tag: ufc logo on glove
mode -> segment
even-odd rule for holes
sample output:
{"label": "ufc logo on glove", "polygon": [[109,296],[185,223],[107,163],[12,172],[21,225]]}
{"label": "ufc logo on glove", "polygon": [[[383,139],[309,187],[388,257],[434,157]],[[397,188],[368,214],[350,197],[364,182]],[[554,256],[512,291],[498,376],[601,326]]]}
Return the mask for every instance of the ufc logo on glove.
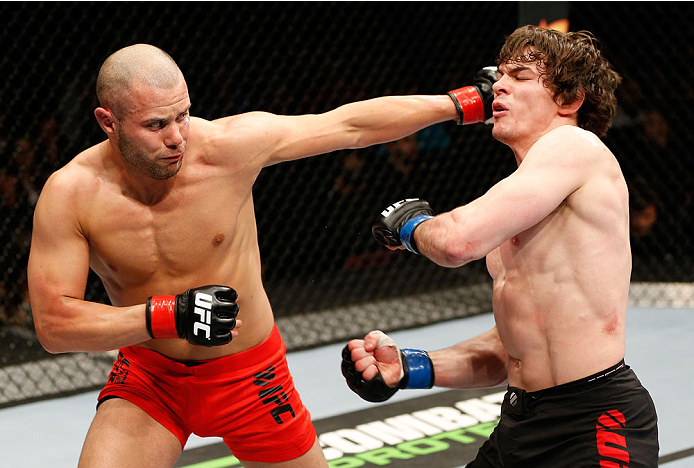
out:
{"label": "ufc logo on glove", "polygon": [[232,339],[232,331],[236,325],[236,317],[238,313],[237,292],[227,286],[217,285],[209,285],[191,289],[179,295],[153,296],[148,298],[146,308],[146,321],[147,329],[151,337],[155,339],[163,339],[182,338],[188,340],[192,344],[202,346],[217,346],[229,343]]}
{"label": "ufc logo on glove", "polygon": [[194,323],[193,328],[193,333],[196,335],[200,335],[199,330],[204,330],[206,339],[210,340],[211,309],[212,307],[212,295],[199,292],[195,294],[195,306],[194,313],[200,316],[199,321]]}
{"label": "ufc logo on glove", "polygon": [[409,199],[405,199],[397,202],[391,205],[381,212],[381,217],[382,215],[385,219],[386,218],[392,214],[396,209],[404,204],[410,202],[417,201],[420,199],[416,198],[411,198]]}

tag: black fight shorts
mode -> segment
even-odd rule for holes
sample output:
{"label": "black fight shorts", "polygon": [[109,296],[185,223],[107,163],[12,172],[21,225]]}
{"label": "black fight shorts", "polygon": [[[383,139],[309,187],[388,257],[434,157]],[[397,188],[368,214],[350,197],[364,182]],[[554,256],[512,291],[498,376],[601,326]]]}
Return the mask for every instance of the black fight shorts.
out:
{"label": "black fight shorts", "polygon": [[509,386],[502,405],[500,421],[488,440],[481,447],[475,460],[468,464],[468,468],[657,468],[659,448],[656,411],[651,397],[630,368],[622,362],[611,368],[580,380],[535,392],[529,392]]}

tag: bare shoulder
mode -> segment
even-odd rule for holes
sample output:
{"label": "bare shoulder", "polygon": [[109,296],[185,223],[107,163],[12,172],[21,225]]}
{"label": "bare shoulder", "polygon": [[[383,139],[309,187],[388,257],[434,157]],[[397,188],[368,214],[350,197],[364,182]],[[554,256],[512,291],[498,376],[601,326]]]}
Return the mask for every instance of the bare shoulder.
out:
{"label": "bare shoulder", "polygon": [[611,153],[604,143],[593,133],[575,126],[565,125],[552,130],[540,138],[533,147],[531,151],[546,154],[550,154],[552,157],[569,161],[582,163],[590,160],[603,158],[607,155],[611,156]]}
{"label": "bare shoulder", "polygon": [[210,163],[221,163],[235,161],[249,161],[268,151],[278,140],[278,123],[281,119],[271,113],[255,111],[222,118],[210,121],[198,118],[191,118],[191,135],[190,144]]}
{"label": "bare shoulder", "polygon": [[104,148],[104,144],[100,144],[86,150],[79,154],[63,167],[52,174],[43,186],[36,209],[40,213],[44,210],[48,209],[56,211],[63,211],[72,215],[76,215],[84,205],[91,202],[102,185],[103,174],[100,172],[105,164],[102,155]]}
{"label": "bare shoulder", "polygon": [[533,146],[527,154],[524,163],[529,168],[545,169],[568,180],[574,188],[580,187],[596,177],[613,176],[619,172],[619,164],[614,156],[603,142],[593,133],[574,126],[567,125],[556,128],[542,136]]}
{"label": "bare shoulder", "polygon": [[44,189],[64,196],[69,195],[86,195],[98,183],[99,173],[99,169],[104,166],[104,162],[101,156],[103,150],[102,143],[86,150],[79,154],[63,167],[52,174],[45,185]]}

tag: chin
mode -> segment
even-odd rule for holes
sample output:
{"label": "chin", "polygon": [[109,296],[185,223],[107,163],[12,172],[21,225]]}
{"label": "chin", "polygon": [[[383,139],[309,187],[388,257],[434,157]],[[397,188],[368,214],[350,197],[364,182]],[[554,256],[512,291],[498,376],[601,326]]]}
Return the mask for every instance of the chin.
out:
{"label": "chin", "polygon": [[507,132],[504,132],[502,128],[499,127],[495,124],[492,130],[492,136],[498,141],[503,142],[501,143],[506,143],[507,137]]}

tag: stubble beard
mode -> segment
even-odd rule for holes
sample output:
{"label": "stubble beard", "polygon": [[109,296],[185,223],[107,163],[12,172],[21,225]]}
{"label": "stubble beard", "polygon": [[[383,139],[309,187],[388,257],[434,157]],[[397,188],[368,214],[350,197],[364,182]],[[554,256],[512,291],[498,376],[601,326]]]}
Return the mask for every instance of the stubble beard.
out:
{"label": "stubble beard", "polygon": [[492,130],[492,136],[498,141],[502,143],[506,143],[507,132],[504,132],[504,130],[500,128],[495,125]]}
{"label": "stubble beard", "polygon": [[181,157],[174,166],[170,165],[163,166],[157,163],[160,157],[164,157],[164,154],[156,154],[154,160],[150,159],[147,154],[139,149],[129,138],[119,131],[117,145],[120,153],[125,160],[136,168],[150,177],[157,180],[165,180],[172,177],[178,173],[181,167],[183,158]]}
{"label": "stubble beard", "polygon": [[498,125],[497,125],[496,121],[492,129],[492,136],[498,141],[508,146],[509,146],[519,137],[519,133],[517,128],[504,127],[503,125]]}

